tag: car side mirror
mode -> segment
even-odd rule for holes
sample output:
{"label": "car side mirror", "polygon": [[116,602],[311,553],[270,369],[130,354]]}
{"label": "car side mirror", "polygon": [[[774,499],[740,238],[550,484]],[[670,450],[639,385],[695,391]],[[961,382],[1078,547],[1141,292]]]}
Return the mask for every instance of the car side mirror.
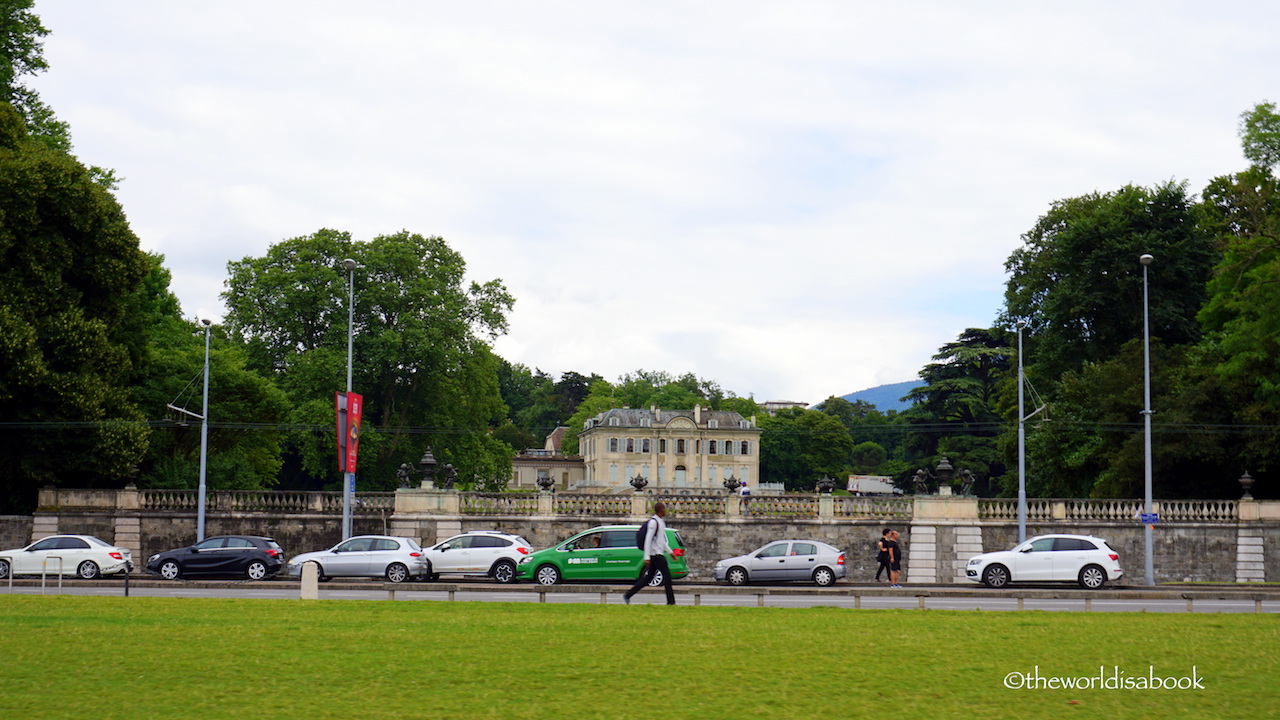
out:
{"label": "car side mirror", "polygon": [[1023,548],[1019,551],[1022,553],[1028,553],[1032,551],[1032,547],[1028,546]]}
{"label": "car side mirror", "polygon": [[189,552],[194,553],[198,552],[198,548],[196,546],[192,546],[188,548]]}

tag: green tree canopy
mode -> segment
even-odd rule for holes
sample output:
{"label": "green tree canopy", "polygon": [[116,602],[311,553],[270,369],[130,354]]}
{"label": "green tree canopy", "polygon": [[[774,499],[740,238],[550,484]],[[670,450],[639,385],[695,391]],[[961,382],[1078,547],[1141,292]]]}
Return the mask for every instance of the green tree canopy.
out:
{"label": "green tree canopy", "polygon": [[1269,102],[1258,103],[1253,109],[1241,113],[1239,132],[1245,157],[1257,167],[1265,170],[1273,168],[1280,163],[1280,114],[1276,114],[1276,104]]}
{"label": "green tree canopy", "polygon": [[0,501],[6,509],[29,508],[40,484],[70,482],[83,486],[118,483],[130,475],[147,447],[147,430],[130,396],[130,370],[143,352],[145,339],[129,322],[139,286],[150,266],[118,203],[74,157],[30,137],[20,116],[9,104],[0,104],[0,327],[5,342],[0,345],[0,415],[21,429],[0,434]]}
{"label": "green tree canopy", "polygon": [[1170,182],[1150,189],[1128,186],[1111,193],[1098,193],[1057,201],[1023,238],[1024,246],[1015,250],[1005,264],[1010,276],[1006,290],[1005,324],[1026,320],[1028,336],[1035,340],[1026,348],[1041,377],[1054,379],[1087,363],[1106,361],[1130,340],[1142,336],[1142,271],[1138,256],[1150,252],[1156,261],[1149,267],[1151,334],[1170,344],[1194,343],[1201,330],[1195,316],[1205,298],[1205,285],[1217,256],[1211,237],[1199,228],[1183,185]]}
{"label": "green tree canopy", "polygon": [[439,461],[453,463],[463,484],[502,485],[510,475],[501,465],[510,463],[511,448],[488,434],[506,415],[498,380],[499,363],[487,343],[506,330],[506,316],[514,302],[499,280],[465,283],[465,261],[441,239],[404,232],[354,242],[348,233],[322,230],[273,245],[265,256],[231,262],[224,298],[228,304],[227,323],[232,335],[247,344],[251,365],[275,376],[294,402],[293,423],[321,428],[293,439],[302,477],[338,479],[333,438],[333,392],[345,388],[350,277],[342,260],[355,259],[354,359],[353,390],[365,396],[365,431],[361,440],[360,478],[365,487],[393,487],[396,469],[401,463],[414,461],[431,445]]}

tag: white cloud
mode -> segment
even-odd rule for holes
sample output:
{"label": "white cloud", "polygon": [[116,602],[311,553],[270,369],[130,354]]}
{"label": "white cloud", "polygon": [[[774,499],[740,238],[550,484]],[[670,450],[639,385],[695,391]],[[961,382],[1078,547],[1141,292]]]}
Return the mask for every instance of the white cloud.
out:
{"label": "white cloud", "polygon": [[200,5],[135,1],[123,6],[63,0],[39,4],[51,69],[36,86],[71,127],[80,157],[126,176],[119,197],[145,247],[164,253],[187,313],[218,316],[226,261],[263,253],[272,242],[333,226],[362,238],[403,229],[443,236],[464,255],[475,279],[502,278],[518,299],[509,334],[496,344],[503,357],[551,372],[598,372],[610,378],[640,368],[696,373],[742,395],[813,402],[871,385],[906,380],[965,327],[989,325],[1000,306],[1004,260],[1051,201],[1093,191],[1186,178],[1197,192],[1210,177],[1242,168],[1234,124],[1239,112],[1272,95],[1280,51],[1271,37],[1280,10],[1245,3],[1080,3],[1056,7],[1007,3],[587,3],[227,2]]}

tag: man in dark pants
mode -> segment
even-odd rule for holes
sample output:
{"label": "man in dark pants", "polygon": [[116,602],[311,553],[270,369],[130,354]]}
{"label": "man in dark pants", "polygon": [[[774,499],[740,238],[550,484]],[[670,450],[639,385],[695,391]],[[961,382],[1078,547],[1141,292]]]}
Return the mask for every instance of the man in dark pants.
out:
{"label": "man in dark pants", "polygon": [[892,569],[889,557],[889,551],[887,547],[887,542],[891,533],[894,531],[887,527],[882,530],[882,537],[877,543],[877,560],[879,564],[875,578],[877,582],[881,581],[881,576],[882,572],[886,575],[886,579],[892,578]]}
{"label": "man in dark pants", "polygon": [[624,602],[630,604],[631,597],[649,584],[657,572],[661,572],[668,605],[676,605],[675,601],[671,573],[666,556],[672,552],[667,539],[665,522],[666,504],[660,501],[655,504],[655,513],[646,526],[642,550],[644,555],[644,567],[637,581],[624,595]]}

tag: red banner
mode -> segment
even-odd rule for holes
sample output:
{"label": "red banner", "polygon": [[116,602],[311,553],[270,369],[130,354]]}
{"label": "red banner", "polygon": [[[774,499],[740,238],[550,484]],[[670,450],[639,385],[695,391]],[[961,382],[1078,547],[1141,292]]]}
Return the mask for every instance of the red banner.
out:
{"label": "red banner", "polygon": [[335,392],[336,412],[336,433],[339,471],[350,473],[354,473],[357,465],[358,445],[362,415],[363,399],[361,395],[354,393]]}

